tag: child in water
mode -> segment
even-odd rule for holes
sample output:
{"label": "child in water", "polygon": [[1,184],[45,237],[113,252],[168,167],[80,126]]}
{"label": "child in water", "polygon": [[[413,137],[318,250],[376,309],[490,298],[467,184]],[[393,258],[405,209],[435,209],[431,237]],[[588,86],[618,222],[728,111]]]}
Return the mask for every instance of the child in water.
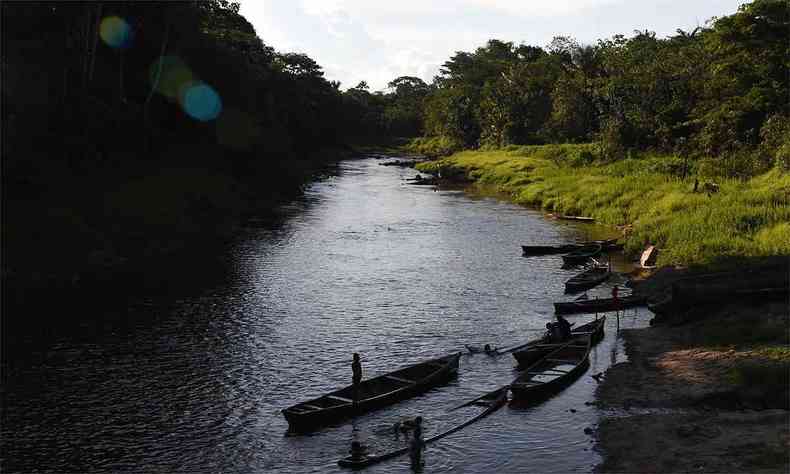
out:
{"label": "child in water", "polygon": [[419,416],[415,418],[415,425],[413,435],[410,446],[410,455],[412,468],[417,469],[422,466],[422,455],[424,447],[424,442],[422,432],[422,417]]}

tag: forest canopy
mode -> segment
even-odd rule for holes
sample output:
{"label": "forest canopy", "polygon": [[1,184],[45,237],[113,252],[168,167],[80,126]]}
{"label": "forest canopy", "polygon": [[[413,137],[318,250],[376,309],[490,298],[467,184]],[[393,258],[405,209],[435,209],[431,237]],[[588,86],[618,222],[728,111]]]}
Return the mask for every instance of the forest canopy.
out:
{"label": "forest canopy", "polygon": [[731,176],[751,175],[776,165],[790,168],[790,86],[788,72],[790,61],[790,7],[784,0],[758,0],[742,6],[736,14],[711,20],[707,25],[659,39],[652,31],[636,31],[629,37],[618,35],[586,45],[568,37],[556,37],[546,48],[493,40],[472,52],[458,52],[446,61],[423,102],[423,125],[425,134],[451,144],[451,149],[549,143],[598,142],[601,158],[612,160],[625,157],[630,150],[655,150],[717,160]]}
{"label": "forest canopy", "polygon": [[445,61],[438,76],[428,83],[413,75],[393,78],[385,91],[372,91],[364,81],[345,90],[326,78],[320,63],[304,54],[278,51],[266,43],[239,12],[239,3],[225,0],[169,2],[2,2],[2,71],[3,275],[75,273],[144,256],[155,256],[228,232],[241,217],[267,210],[273,202],[296,195],[315,169],[356,144],[379,143],[394,137],[416,137],[415,149],[440,154],[466,148],[555,143],[593,143],[579,160],[613,162],[644,150],[667,152],[729,177],[749,177],[773,167],[790,169],[790,8],[785,0],[754,0],[732,15],[712,20],[704,26],[663,38],[648,30],[583,44],[570,37],[557,37],[543,47],[492,39],[472,52],[459,51]]}

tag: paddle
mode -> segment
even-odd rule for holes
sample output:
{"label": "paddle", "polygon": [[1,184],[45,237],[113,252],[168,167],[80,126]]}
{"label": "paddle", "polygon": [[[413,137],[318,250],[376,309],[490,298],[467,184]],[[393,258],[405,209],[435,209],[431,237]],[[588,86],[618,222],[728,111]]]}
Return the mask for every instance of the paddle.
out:
{"label": "paddle", "polygon": [[464,407],[472,405],[484,399],[489,398],[495,399],[495,395],[499,394],[503,390],[509,389],[509,384],[499,388],[493,391],[487,393],[470,401],[464,403],[460,405],[454,407],[448,410],[448,413]]}

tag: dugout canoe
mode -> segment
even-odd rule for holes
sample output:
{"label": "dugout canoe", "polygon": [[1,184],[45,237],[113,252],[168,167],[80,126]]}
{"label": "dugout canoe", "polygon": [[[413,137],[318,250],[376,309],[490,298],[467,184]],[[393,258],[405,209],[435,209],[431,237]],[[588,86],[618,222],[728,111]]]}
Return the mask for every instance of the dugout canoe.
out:
{"label": "dugout canoe", "polygon": [[594,266],[570,278],[565,284],[565,293],[573,293],[592,288],[608,279],[612,274],[607,267]]}
{"label": "dugout canoe", "polygon": [[546,217],[554,219],[566,220],[570,220],[584,222],[595,222],[595,218],[583,216],[576,216],[560,214],[550,213],[546,215]]}
{"label": "dugout canoe", "polygon": [[589,246],[593,246],[597,244],[601,245],[603,251],[608,251],[621,250],[624,244],[618,243],[616,238],[614,239],[598,240],[583,242],[569,244],[551,245],[521,245],[523,256],[534,256],[558,254],[563,254],[573,252]]}
{"label": "dugout canoe", "polygon": [[[458,406],[452,410],[455,410],[467,407],[474,408],[479,408],[480,412],[462,423],[436,435],[430,437],[424,440],[425,445],[429,444],[456,432],[489,415],[504,405],[507,401],[508,386],[504,386],[494,391],[488,393],[471,401]],[[409,446],[405,446],[391,451],[379,454],[372,454],[355,457],[349,456],[339,460],[338,463],[341,467],[345,467],[353,469],[361,469],[396,457],[405,454],[409,451]]]}
{"label": "dugout canoe", "polygon": [[423,362],[363,381],[359,384],[358,393],[359,398],[355,407],[353,403],[354,387],[350,386],[292,406],[281,411],[289,424],[292,432],[309,431],[341,419],[374,410],[417,395],[445,382],[457,374],[461,352]]}
{"label": "dugout canoe", "polygon": [[599,255],[602,250],[602,245],[598,244],[588,245],[562,256],[564,264],[571,265],[583,263],[590,259]]}
{"label": "dugout canoe", "polygon": [[[527,367],[543,357],[559,345],[550,343],[548,337],[544,337],[526,343],[523,347],[513,352],[513,356],[520,367]],[[572,336],[591,332],[597,329],[597,321],[594,320],[578,327],[573,328],[571,332]]]}
{"label": "dugout canoe", "polygon": [[569,340],[559,344],[551,344],[548,352],[526,368],[510,385],[515,403],[522,403],[540,400],[562,389],[581,375],[589,365],[589,355],[592,345],[603,339],[605,316],[591,323],[588,331],[580,331],[574,332]]}
{"label": "dugout canoe", "polygon": [[580,248],[580,244],[565,244],[563,245],[522,245],[522,254],[525,256],[534,256],[558,254],[571,252]]}
{"label": "dugout canoe", "polygon": [[555,314],[597,313],[608,311],[620,310],[646,304],[646,297],[630,295],[615,299],[611,298],[593,299],[579,301],[563,302],[554,302]]}

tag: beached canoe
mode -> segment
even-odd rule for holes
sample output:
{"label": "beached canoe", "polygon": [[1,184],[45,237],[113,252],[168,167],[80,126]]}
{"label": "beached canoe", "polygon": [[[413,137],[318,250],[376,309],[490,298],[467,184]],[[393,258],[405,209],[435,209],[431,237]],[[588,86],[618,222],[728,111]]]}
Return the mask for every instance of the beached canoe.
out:
{"label": "beached canoe", "polygon": [[637,306],[644,305],[646,301],[645,297],[632,295],[621,297],[616,300],[612,298],[593,299],[567,302],[554,302],[555,314],[595,313],[610,311],[620,310]]}
{"label": "beached canoe", "polygon": [[585,246],[570,253],[562,256],[563,262],[568,265],[584,263],[590,259],[599,255],[602,250],[602,245],[598,244],[592,244],[594,245]]}
{"label": "beached canoe", "polygon": [[603,267],[594,266],[570,278],[565,284],[565,293],[571,293],[578,292],[595,287],[609,278],[612,274],[607,267]]}
{"label": "beached canoe", "polygon": [[540,400],[558,391],[569,384],[581,375],[589,365],[589,353],[592,346],[603,338],[605,317],[595,320],[589,331],[583,331],[574,332],[570,340],[557,344],[552,344],[549,352],[527,367],[510,385],[515,402],[519,403],[530,402]]}
{"label": "beached canoe", "polygon": [[546,217],[554,219],[567,220],[579,221],[584,222],[594,222],[596,218],[581,216],[575,216],[551,213],[546,215]]}
{"label": "beached canoe", "polygon": [[358,390],[359,398],[355,408],[352,400],[354,391],[353,387],[349,386],[314,399],[294,405],[282,411],[292,431],[308,431],[344,418],[377,409],[414,396],[447,381],[457,373],[461,353],[456,353],[403,368],[361,382]]}
{"label": "beached canoe", "polygon": [[[424,440],[424,444],[426,445],[439,440],[456,432],[489,415],[504,405],[507,401],[508,386],[505,386],[452,409],[455,410],[468,407],[472,409],[476,408],[479,412],[464,422],[438,434],[430,437]],[[386,452],[378,454],[367,454],[360,456],[348,456],[338,461],[339,466],[355,469],[359,469],[388,460],[407,453],[409,450],[409,445]]]}
{"label": "beached canoe", "polygon": [[[557,346],[556,344],[551,344],[546,336],[526,343],[517,350],[512,352],[513,356],[520,367],[525,367],[530,365],[540,359]],[[597,321],[592,321],[578,327],[574,327],[571,332],[572,335],[586,333],[590,332],[597,328]]]}

